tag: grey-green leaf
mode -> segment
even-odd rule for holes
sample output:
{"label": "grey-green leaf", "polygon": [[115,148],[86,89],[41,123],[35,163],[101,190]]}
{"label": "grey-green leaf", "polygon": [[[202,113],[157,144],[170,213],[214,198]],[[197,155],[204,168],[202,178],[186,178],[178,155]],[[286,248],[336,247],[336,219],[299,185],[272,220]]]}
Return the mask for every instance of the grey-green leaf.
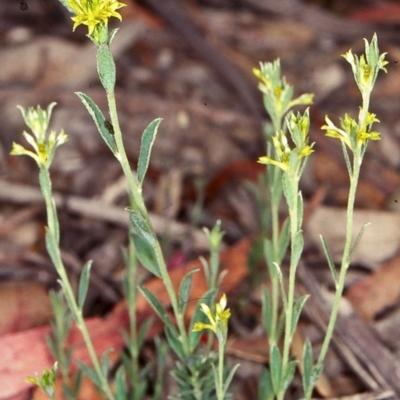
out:
{"label": "grey-green leaf", "polygon": [[162,120],[161,118],[157,118],[150,123],[144,131],[142,136],[140,152],[138,163],[137,172],[138,179],[139,185],[142,185],[146,173],[149,165],[150,156],[154,141],[158,131],[158,128]]}
{"label": "grey-green leaf", "polygon": [[159,317],[168,328],[169,326],[171,330],[176,330],[172,322],[165,309],[155,295],[146,288],[142,286],[138,288],[150,305]]}
{"label": "grey-green leaf", "polygon": [[328,264],[332,277],[334,281],[335,285],[337,285],[338,279],[337,273],[336,270],[333,259],[330,252],[327,244],[325,239],[321,234],[320,236],[320,240],[321,240],[326,259],[327,259]]}
{"label": "grey-green leaf", "polygon": [[290,241],[289,237],[290,233],[290,219],[291,218],[287,217],[284,222],[280,233],[279,239],[278,258],[278,262],[281,263],[287,251]]}
{"label": "grey-green leaf", "polygon": [[76,92],[76,94],[80,99],[84,105],[91,116],[101,136],[114,155],[116,155],[118,151],[115,142],[112,132],[113,132],[113,128],[109,126],[104,116],[99,108],[90,97],[85,94],[81,92]]}
{"label": "grey-green leaf", "polygon": [[193,269],[185,275],[180,284],[179,291],[179,295],[178,308],[180,313],[183,314],[185,311],[188,300],[191,287],[192,283],[193,274],[199,271],[199,269]]}
{"label": "grey-green leaf", "polygon": [[259,385],[259,400],[273,400],[275,395],[272,385],[271,376],[269,369],[263,368],[261,374]]}
{"label": "grey-green leaf", "polygon": [[304,393],[308,393],[310,384],[311,383],[312,363],[312,351],[311,342],[307,339],[304,344],[303,348],[302,367],[303,371],[302,372],[302,380]]}
{"label": "grey-green leaf", "polygon": [[85,265],[82,272],[79,283],[78,298],[78,305],[80,309],[82,309],[87,295],[90,278],[90,273],[92,262],[90,259]]}
{"label": "grey-green leaf", "polygon": [[157,251],[161,251],[155,235],[148,223],[139,213],[130,209],[126,209],[130,214],[130,218],[132,222],[132,226],[131,233],[134,244],[137,251],[137,257],[143,266],[156,276],[161,278],[160,263],[161,262],[157,256]]}
{"label": "grey-green leaf", "polygon": [[122,364],[118,369],[115,375],[116,400],[126,400],[127,398],[126,385],[125,372],[124,367]]}
{"label": "grey-green leaf", "polygon": [[76,361],[79,366],[79,367],[88,377],[94,384],[97,388],[101,388],[101,383],[99,378],[96,372],[90,368],[84,363],[78,360],[76,360]]}
{"label": "grey-green leaf", "polygon": [[286,391],[293,379],[297,363],[297,361],[295,360],[291,360],[287,365],[285,371],[284,370],[283,386],[285,393]]}
{"label": "grey-green leaf", "polygon": [[271,347],[270,354],[271,376],[272,385],[274,389],[275,393],[278,393],[280,389],[281,381],[281,370],[282,368],[281,357],[279,349],[275,344],[272,344]]}
{"label": "grey-green leaf", "polygon": [[362,237],[367,226],[371,224],[369,223],[365,223],[362,227],[360,231],[357,236],[356,240],[351,249],[349,255],[349,261],[351,261],[357,248]]}
{"label": "grey-green leaf", "polygon": [[112,54],[108,45],[104,44],[98,47],[97,58],[97,67],[100,80],[106,92],[110,93],[114,91],[116,79],[116,69],[114,60]]}
{"label": "grey-green leaf", "polygon": [[237,369],[239,368],[240,364],[236,364],[230,371],[224,383],[224,393],[227,393],[230,385],[235,373],[236,373]]}
{"label": "grey-green leaf", "polygon": [[292,321],[291,328],[291,337],[294,333],[301,313],[305,303],[309,297],[309,295],[304,295],[295,301],[293,308]]}
{"label": "grey-green leaf", "polygon": [[274,336],[274,332],[272,332],[272,305],[270,299],[269,293],[265,287],[263,287],[262,290],[262,298],[261,296],[262,304],[262,321],[264,325],[268,338],[272,336]]}

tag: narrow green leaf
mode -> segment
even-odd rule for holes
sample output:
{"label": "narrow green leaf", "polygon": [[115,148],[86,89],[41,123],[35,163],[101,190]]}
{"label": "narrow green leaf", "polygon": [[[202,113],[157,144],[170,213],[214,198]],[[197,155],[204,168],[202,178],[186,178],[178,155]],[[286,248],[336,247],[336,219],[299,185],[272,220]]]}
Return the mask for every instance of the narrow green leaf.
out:
{"label": "narrow green leaf", "polygon": [[[133,227],[137,234],[141,236],[152,246],[156,245],[157,240],[153,231],[146,220],[143,217],[140,213],[128,208],[125,209],[129,212],[130,217]],[[135,249],[138,250],[140,249]]]}
{"label": "narrow green leaf", "polygon": [[240,364],[236,364],[230,371],[224,383],[224,393],[227,393],[230,385],[234,376],[234,375],[239,367],[240,367]]}
{"label": "narrow green leaf", "polygon": [[295,301],[293,308],[291,330],[291,335],[292,337],[294,333],[298,323],[299,318],[305,303],[309,297],[309,295],[304,295]]}
{"label": "narrow green leaf", "polygon": [[157,118],[150,123],[147,127],[143,133],[141,143],[140,153],[138,162],[137,173],[139,185],[142,185],[146,173],[148,168],[152,147],[156,137],[158,130],[158,128],[162,120],[161,118]]}
{"label": "narrow green leaf", "polygon": [[312,359],[312,348],[311,343],[309,339],[307,339],[304,344],[303,348],[302,365],[302,380],[304,393],[308,393],[311,381],[311,376],[313,360]]}
{"label": "narrow green leaf", "polygon": [[97,388],[101,388],[101,383],[95,371],[90,368],[84,363],[78,360],[76,360],[76,362],[79,366],[79,368],[84,372]]}
{"label": "narrow green leaf", "polygon": [[271,377],[271,379],[273,388],[275,393],[277,393],[280,391],[281,383],[281,374],[282,368],[281,357],[279,349],[275,344],[271,344],[270,355]]}
{"label": "narrow green leaf", "polygon": [[281,262],[285,256],[287,252],[290,241],[289,237],[290,233],[290,221],[289,217],[287,217],[284,222],[280,233],[279,242],[278,257],[278,261]]}
{"label": "narrow green leaf", "polygon": [[126,383],[125,372],[124,367],[122,364],[118,369],[115,375],[115,385],[116,393],[115,391],[116,399],[117,400],[127,400]]}
{"label": "narrow green leaf", "polygon": [[287,392],[286,391],[293,379],[294,374],[296,369],[297,361],[298,360],[291,360],[287,365],[285,371],[284,370],[283,384],[283,388],[285,392]]}
{"label": "narrow green leaf", "polygon": [[46,227],[45,240],[46,244],[46,248],[52,262],[57,269],[58,261],[60,258],[59,252],[59,248],[54,236],[51,231],[47,228]]}
{"label": "narrow green leaf", "polygon": [[275,273],[278,279],[281,291],[281,296],[283,303],[285,309],[287,306],[287,299],[284,285],[282,272],[280,267],[278,263],[275,262],[274,261],[273,266],[275,269]]}
{"label": "narrow green leaf", "polygon": [[82,310],[87,295],[89,283],[90,281],[90,273],[92,262],[90,259],[85,265],[81,274],[80,281],[79,280],[78,301],[78,307]]}
{"label": "narrow green leaf", "polygon": [[109,36],[108,44],[111,45],[114,39],[116,34],[119,30],[119,28],[116,28],[112,30]]}
{"label": "narrow green leaf", "polygon": [[154,233],[146,220],[137,212],[128,208],[126,209],[129,213],[132,224],[131,235],[137,252],[136,255],[143,266],[156,276],[161,278],[161,275],[159,261],[156,253],[158,244],[157,239]]}
{"label": "narrow green leaf", "polygon": [[362,227],[360,231],[357,236],[356,240],[350,251],[349,256],[349,262],[351,261],[357,248],[362,237],[366,228],[366,227],[370,225],[370,223],[365,223]]}
{"label": "narrow green leaf", "polygon": [[298,192],[297,201],[298,199],[297,208],[297,229],[300,230],[301,230],[302,225],[304,208],[302,195],[300,191]]}
{"label": "narrow green leaf", "polygon": [[301,231],[298,231],[295,236],[294,241],[292,245],[292,252],[291,256],[293,264],[297,266],[301,257],[303,250],[304,246],[304,242],[303,235]]}
{"label": "narrow green leaf", "polygon": [[83,371],[80,369],[78,369],[73,385],[72,390],[72,397],[73,399],[78,398],[78,394],[81,388],[83,376]]}
{"label": "narrow green leaf", "polygon": [[342,149],[344,156],[345,161],[349,176],[351,176],[353,175],[352,168],[351,164],[350,159],[346,145],[343,140],[340,140],[342,147]]}
{"label": "narrow green leaf", "polygon": [[[276,169],[277,170],[275,180],[271,179],[271,182],[273,182],[273,188],[271,191],[271,200],[272,204],[277,204],[279,205],[282,199],[283,183],[283,181],[282,176],[283,172],[279,167],[273,166],[274,167],[270,169],[271,165],[268,166],[268,171],[275,172],[272,170]],[[268,176],[270,176],[269,173]]]}
{"label": "narrow green leaf", "polygon": [[321,375],[323,369],[323,365],[320,364],[316,364],[312,369],[310,380],[310,384],[313,388]]}
{"label": "narrow green leaf", "polygon": [[273,278],[274,276],[275,268],[273,267],[271,268],[272,265],[275,260],[276,262],[274,255],[274,250],[272,245],[272,241],[270,239],[266,238],[263,242],[264,246],[263,245],[264,256],[268,266],[269,270],[270,277]]}
{"label": "narrow green leaf", "polygon": [[156,313],[166,326],[173,330],[177,331],[176,330],[172,322],[165,309],[161,303],[152,292],[151,292],[146,288],[142,286],[138,288],[150,305]]}
{"label": "narrow green leaf", "polygon": [[[76,94],[80,99],[84,105],[91,116],[101,136],[114,155],[116,155],[118,152],[112,132],[114,131],[111,124],[107,121],[99,108],[90,97],[85,94],[81,92],[76,92]],[[110,127],[108,124],[110,124],[111,128]]]}
{"label": "narrow green leaf", "polygon": [[277,334],[276,341],[279,342],[279,341],[282,336],[284,332],[284,328],[285,324],[286,316],[285,312],[281,312],[279,317],[277,327]]}
{"label": "narrow green leaf", "polygon": [[161,278],[160,266],[158,260],[155,249],[143,236],[133,234],[132,237],[135,247],[138,251],[137,252],[137,257],[139,261],[143,266],[145,268],[154,275]]}
{"label": "narrow green leaf", "polygon": [[104,377],[107,377],[109,372],[109,355],[112,350],[110,349],[112,348],[108,348],[101,357],[100,364],[102,373]]}
{"label": "narrow green leaf", "polygon": [[180,284],[179,290],[178,309],[181,314],[184,314],[187,304],[191,288],[193,276],[193,274],[199,271],[199,270],[200,269],[196,268],[187,273],[182,280]]}
{"label": "narrow green leaf", "polygon": [[262,298],[261,296],[262,304],[262,318],[263,322],[268,338],[270,338],[272,333],[271,331],[272,327],[272,312],[271,307],[272,307],[269,294],[266,288],[264,286],[262,289]]}
{"label": "narrow green leaf", "polygon": [[330,252],[327,244],[325,239],[321,234],[320,236],[320,240],[321,240],[325,256],[327,260],[330,271],[335,284],[336,286],[338,282],[338,278],[336,270],[333,259]]}
{"label": "narrow green leaf", "polygon": [[263,367],[261,373],[259,384],[259,394],[258,399],[261,400],[273,400],[275,396],[275,393],[272,386],[271,376],[269,371],[267,368]]}
{"label": "narrow green leaf", "polygon": [[180,335],[179,336],[175,328],[173,330],[169,329],[170,328],[166,326],[165,330],[165,334],[169,344],[175,353],[183,362],[187,362],[188,355],[187,354],[186,355],[181,342],[179,339]]}
{"label": "narrow green leaf", "polygon": [[288,174],[284,174],[283,176],[282,183],[283,192],[287,203],[290,210],[292,208],[294,203],[295,199],[291,185],[291,182],[289,177]]}
{"label": "narrow green leaf", "polygon": [[102,45],[98,46],[97,59],[97,64],[98,74],[101,82],[106,92],[110,93],[114,91],[116,79],[116,69],[114,60],[112,54],[108,45],[103,43]]}
{"label": "narrow green leaf", "polygon": [[139,349],[143,346],[144,342],[145,341],[150,328],[151,328],[151,326],[154,322],[154,318],[150,317],[149,317],[142,323],[137,336],[137,345]]}

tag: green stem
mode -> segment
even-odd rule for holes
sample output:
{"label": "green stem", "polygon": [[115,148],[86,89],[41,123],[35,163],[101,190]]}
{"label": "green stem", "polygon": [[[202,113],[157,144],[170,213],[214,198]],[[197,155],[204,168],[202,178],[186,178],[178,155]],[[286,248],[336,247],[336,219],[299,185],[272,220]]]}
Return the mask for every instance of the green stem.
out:
{"label": "green stem", "polygon": [[[272,239],[273,261],[279,264],[281,261],[278,256],[279,252],[279,207],[282,195],[276,197],[275,192],[281,185],[278,181],[282,181],[282,173],[279,168],[271,166],[267,168],[273,168],[273,180],[270,191],[271,197],[271,217]],[[271,333],[269,339],[271,344],[276,343],[278,339],[278,334],[277,330],[278,320],[279,294],[279,281],[274,266],[270,266],[271,292]]]}
{"label": "green stem", "polygon": [[119,122],[116,105],[115,96],[114,92],[106,92],[110,116],[114,131],[114,137],[118,152],[118,156],[117,157],[129,185],[129,189],[132,196],[134,205],[137,211],[148,220],[148,214],[142,196],[142,190],[139,186],[138,182],[131,169],[130,164],[125,149],[123,141],[122,133]]}
{"label": "green stem", "polygon": [[[353,165],[353,174],[350,178],[350,185],[346,216],[347,220],[346,225],[346,238],[338,280],[336,284],[336,291],[333,306],[331,312],[329,321],[325,336],[318,359],[316,365],[323,366],[333,334],[338,314],[345,283],[346,274],[350,264],[350,255],[352,243],[353,219],[354,205],[360,170],[362,160],[360,156],[360,151],[356,151],[354,154]],[[312,394],[313,387],[311,386],[306,394],[306,399],[310,399]]]}
{"label": "green stem", "polygon": [[[291,247],[292,256],[290,261],[287,303],[284,311],[285,313],[285,329],[282,360],[282,367],[281,372],[283,378],[289,362],[290,348],[293,336],[292,331],[293,310],[295,299],[295,282],[297,267],[298,265],[293,256],[295,250],[294,246],[296,241],[296,237],[299,233],[298,226],[299,226],[298,215],[298,209],[299,205],[298,196],[298,180],[295,175],[290,178],[291,182],[290,188],[292,193],[293,203],[289,208],[290,225]],[[279,393],[277,395],[278,400],[283,400],[285,393],[282,380]]]}
{"label": "green stem", "polygon": [[52,236],[57,246],[51,250],[52,260],[62,283],[64,293],[69,305],[77,327],[81,333],[89,354],[92,363],[98,379],[100,383],[100,388],[109,400],[115,400],[114,396],[108,384],[107,379],[102,372],[101,367],[87,328],[82,312],[77,303],[64,265],[61,256],[59,245],[59,232],[53,230],[58,224],[58,219],[53,200],[51,190],[51,181],[48,169],[40,167],[40,183],[46,205],[49,232],[47,233]]}
{"label": "green stem", "polygon": [[223,377],[224,363],[224,343],[221,341],[219,341],[218,350],[219,354],[218,359],[218,376],[217,395],[217,399],[220,400],[224,400],[225,395],[224,390],[224,381]]}
{"label": "green stem", "polygon": [[136,281],[137,273],[137,262],[135,254],[135,248],[131,237],[129,240],[129,245],[127,261],[127,297],[129,306],[128,308],[130,332],[129,333],[130,338],[129,343],[129,349],[131,357],[131,368],[132,372],[131,379],[133,380],[132,385],[135,391],[133,398],[136,398],[136,390],[139,386],[139,381],[140,377],[139,372],[139,348],[137,330],[137,318],[136,314],[137,294],[137,285]]}
{"label": "green stem", "polygon": [[[111,122],[114,129],[114,136],[118,152],[118,159],[128,182],[134,205],[137,211],[149,222],[149,216],[142,197],[142,190],[132,172],[124,146],[121,129],[118,118],[114,92],[107,92],[107,97]],[[178,302],[176,294],[164,260],[159,242],[158,241],[154,247],[155,252],[160,268],[160,272],[165,286],[171,301],[171,304],[176,318],[178,327],[181,337],[184,350],[189,354],[189,345],[187,333],[185,328],[183,315],[179,312],[178,306]]]}

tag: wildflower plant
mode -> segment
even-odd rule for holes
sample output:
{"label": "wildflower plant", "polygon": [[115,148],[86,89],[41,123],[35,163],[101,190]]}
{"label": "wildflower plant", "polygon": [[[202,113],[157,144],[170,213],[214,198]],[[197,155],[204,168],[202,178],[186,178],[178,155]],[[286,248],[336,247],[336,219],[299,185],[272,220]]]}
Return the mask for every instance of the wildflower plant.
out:
{"label": "wildflower plant", "polygon": [[[312,100],[312,95],[304,95],[299,97],[302,101],[291,100],[293,90],[287,88],[286,79],[280,78],[279,61],[268,64],[262,64],[260,70],[255,70],[255,75],[261,80],[260,88],[264,95],[264,104],[271,118],[273,128],[267,148],[267,156],[260,157],[259,162],[268,165],[268,182],[277,186],[270,189],[271,213],[271,221],[277,221],[281,190],[287,203],[289,216],[280,232],[276,222],[272,224],[272,239],[266,239],[264,248],[271,279],[271,294],[264,290],[263,295],[263,318],[270,345],[270,370],[263,370],[260,385],[260,399],[277,399],[282,400],[293,377],[297,361],[290,358],[290,347],[302,308],[307,300],[307,295],[296,299],[294,291],[297,267],[304,247],[302,230],[303,202],[299,184],[307,159],[313,151],[313,143],[309,144],[308,135],[310,122],[308,109],[302,114],[291,114],[284,119],[288,134],[282,127],[282,111],[287,111],[290,105],[306,104]],[[328,137],[340,139],[350,179],[350,185],[347,209],[346,237],[339,274],[337,273],[325,239],[321,237],[323,247],[335,285],[335,298],[323,344],[315,364],[313,364],[311,344],[307,339],[304,346],[302,363],[304,398],[310,400],[314,386],[322,371],[324,362],[332,336],[338,313],[339,305],[343,292],[346,274],[352,257],[367,224],[361,230],[355,242],[352,244],[353,214],[356,190],[362,162],[369,140],[379,140],[379,133],[372,130],[372,125],[379,121],[374,114],[369,111],[370,96],[379,71],[386,70],[385,52],[380,55],[375,34],[370,43],[365,39],[365,55],[358,56],[349,51],[343,57],[350,63],[356,83],[361,93],[362,103],[357,120],[347,114],[341,119],[339,128],[326,116],[323,129]],[[288,285],[287,290],[283,283],[281,265],[290,235],[290,250],[291,248]],[[278,317],[278,285],[279,281],[280,296],[283,306],[283,312]],[[284,333],[282,349],[278,346],[281,328]]]}
{"label": "wildflower plant", "polygon": [[340,301],[343,293],[346,275],[354,253],[368,223],[364,224],[353,244],[352,242],[353,216],[356,192],[360,174],[360,170],[367,147],[370,140],[379,140],[380,135],[377,131],[373,131],[373,123],[379,122],[374,113],[369,112],[370,97],[380,69],[387,73],[385,66],[389,63],[385,60],[386,53],[379,53],[377,34],[374,34],[371,42],[365,40],[365,55],[357,56],[350,50],[343,56],[351,66],[355,80],[361,94],[362,101],[357,120],[347,115],[341,121],[341,128],[339,128],[330,121],[328,117],[325,118],[326,124],[321,128],[326,131],[326,135],[341,140],[343,153],[349,175],[350,183],[347,205],[346,226],[346,236],[339,273],[337,273],[325,239],[321,236],[323,247],[335,286],[335,297],[326,333],[316,364],[311,368],[311,346],[307,341],[304,349],[303,366],[307,365],[303,377],[303,384],[306,399],[311,398],[313,386],[316,380],[320,375],[333,333],[338,314]]}
{"label": "wildflower plant", "polygon": [[215,313],[213,313],[207,304],[203,303],[200,304],[201,311],[205,314],[208,320],[208,323],[198,322],[193,326],[193,332],[198,332],[209,329],[216,335],[218,343],[218,367],[213,366],[214,374],[214,378],[217,397],[217,400],[224,400],[231,382],[236,371],[239,366],[239,363],[233,367],[229,373],[225,381],[224,380],[224,353],[227,340],[228,328],[228,322],[231,315],[230,310],[226,309],[227,301],[226,295],[224,293],[215,307]]}
{"label": "wildflower plant", "polygon": [[[308,157],[312,152],[313,144],[309,144],[308,133],[310,122],[308,108],[303,115],[290,112],[293,107],[312,104],[313,95],[308,93],[295,98],[293,88],[281,75],[280,60],[271,63],[260,63],[260,69],[252,70],[260,81],[259,88],[263,93],[265,107],[271,118],[271,124],[266,126],[266,156],[260,157],[259,162],[268,166],[263,180],[268,193],[269,204],[265,212],[270,213],[262,219],[269,224],[263,228],[264,233],[271,232],[270,237],[265,237],[263,247],[271,283],[271,292],[263,290],[262,298],[263,312],[263,320],[270,346],[271,370],[264,369],[260,381],[260,399],[272,399],[276,395],[282,396],[292,379],[296,363],[289,359],[289,347],[300,312],[306,298],[294,302],[294,286],[297,263],[303,247],[303,240],[301,229],[303,206],[302,197],[298,187]],[[280,267],[290,242],[292,245],[293,259],[291,263],[288,294],[283,286],[282,272]],[[280,228],[279,213],[283,194],[288,200],[289,216]],[[285,334],[283,357],[278,346],[283,331]],[[284,310],[279,314],[279,302],[283,302]]]}
{"label": "wildflower plant", "polygon": [[[52,295],[53,309],[57,313],[53,327],[54,338],[49,342],[64,381],[63,390],[67,400],[77,399],[82,372],[88,376],[108,400],[141,399],[145,397],[148,368],[139,367],[139,354],[150,323],[145,324],[139,329],[136,317],[137,295],[141,293],[164,324],[167,342],[177,359],[172,373],[177,382],[178,393],[170,398],[189,400],[222,400],[230,397],[228,390],[238,365],[227,373],[224,356],[230,315],[225,294],[216,302],[219,285],[224,275],[220,273],[219,252],[223,235],[219,221],[211,231],[206,230],[211,253],[210,262],[202,261],[208,291],[197,302],[195,311],[189,322],[185,318],[193,277],[199,270],[191,270],[183,278],[176,293],[164,259],[159,241],[152,227],[142,193],[143,184],[149,164],[152,147],[161,122],[160,117],[151,122],[143,132],[138,163],[133,174],[126,152],[118,116],[115,94],[116,68],[110,47],[119,29],[108,30],[109,18],[123,19],[118,11],[126,5],[116,0],[59,0],[72,15],[73,31],[80,25],[86,25],[89,38],[97,48],[97,66],[99,78],[107,98],[110,122],[93,100],[81,91],[76,93],[91,116],[102,138],[120,165],[129,185],[129,205],[126,209],[130,216],[129,243],[125,252],[126,276],[124,291],[128,303],[129,331],[122,333],[128,350],[111,383],[108,351],[98,358],[82,312],[90,281],[91,260],[82,269],[77,296],[73,290],[61,257],[60,244],[60,230],[49,171],[57,149],[68,140],[65,132],[48,131],[54,102],[45,109],[40,108],[19,108],[30,131],[22,133],[29,147],[14,142],[11,155],[26,155],[34,159],[39,169],[39,182],[45,200],[47,217],[46,248],[58,274],[63,296]],[[294,99],[293,88],[282,76],[278,59],[273,63],[261,63],[260,68],[253,71],[260,81],[259,87],[264,95],[264,105],[272,121],[266,128],[266,154],[258,160],[267,166],[264,179],[267,185],[270,205],[262,220],[269,224],[263,227],[264,233],[270,230],[271,236],[264,239],[263,249],[271,281],[271,291],[264,290],[262,296],[262,316],[270,347],[270,368],[262,372],[260,383],[260,400],[283,399],[293,377],[297,363],[290,355],[290,346],[307,296],[295,298],[296,273],[304,245],[302,229],[304,206],[299,184],[309,156],[313,153],[313,144],[309,140],[310,117],[308,108],[302,113],[292,113],[292,107],[312,104],[313,94],[304,94]],[[370,96],[379,71],[386,70],[385,54],[379,54],[377,39],[375,34],[371,42],[365,41],[365,54],[359,57],[350,51],[343,56],[350,64],[363,100],[357,119],[345,114],[337,127],[327,116],[323,128],[327,136],[340,139],[350,180],[345,245],[340,269],[337,273],[325,239],[321,238],[329,267],[335,284],[336,294],[325,338],[317,360],[313,364],[311,343],[307,340],[304,345],[302,365],[304,397],[310,399],[316,381],[321,373],[336,321],[347,270],[365,227],[360,232],[355,243],[351,242],[354,202],[362,162],[369,140],[379,140],[379,133],[371,128],[378,119],[369,110]],[[80,331],[88,351],[92,367],[79,362],[80,372],[75,382],[70,382],[68,371],[72,353],[64,348],[72,320]],[[138,263],[163,281],[170,300],[173,317],[155,295],[137,281]],[[43,388],[53,399],[57,364],[50,370],[45,370],[41,377],[27,379]],[[166,347],[157,343],[158,378],[163,376],[166,357]],[[286,287],[281,266],[290,245],[290,259],[288,283]],[[288,216],[280,226],[279,212],[283,196],[286,200]],[[154,393],[154,400],[159,399],[163,392],[158,381]],[[218,339],[218,353],[213,351],[213,334]],[[206,345],[201,341],[205,330],[207,334]]]}
{"label": "wildflower plant", "polygon": [[[177,380],[179,391],[175,398],[189,400],[222,399],[220,393],[226,393],[228,385],[218,388],[214,385],[212,364],[215,357],[210,339],[205,347],[201,342],[201,333],[193,329],[195,323],[200,323],[206,317],[201,313],[206,302],[211,305],[214,301],[221,277],[219,273],[219,251],[223,234],[218,223],[208,234],[212,254],[210,264],[203,262],[208,290],[202,297],[190,322],[186,324],[185,315],[191,289],[193,276],[198,270],[194,269],[183,278],[176,293],[164,259],[159,241],[151,225],[147,209],[142,196],[142,186],[148,168],[151,151],[161,120],[157,119],[151,122],[143,132],[138,163],[134,174],[127,157],[118,116],[115,96],[116,68],[110,48],[118,30],[108,31],[108,21],[110,17],[122,18],[118,11],[124,4],[115,0],[60,0],[71,14],[74,22],[73,30],[80,25],[87,25],[89,38],[97,48],[97,67],[100,81],[106,93],[110,122],[106,119],[102,111],[89,96],[81,92],[76,93],[90,114],[102,138],[120,164],[129,185],[130,206],[126,208],[131,222],[128,247],[124,253],[126,266],[125,295],[128,303],[129,331],[123,333],[129,355],[121,357],[123,362],[116,372],[113,383],[109,382],[110,374],[108,351],[99,358],[96,353],[87,328],[82,311],[89,285],[91,261],[87,262],[83,268],[76,297],[70,284],[60,251],[60,229],[52,191],[49,170],[57,148],[68,140],[65,133],[47,132],[52,110],[56,103],[50,104],[46,111],[40,108],[26,110],[20,107],[24,120],[32,132],[23,134],[33,150],[14,143],[11,155],[28,155],[38,163],[41,189],[46,202],[47,218],[46,247],[59,276],[63,293],[72,319],[81,333],[90,356],[92,367],[79,362],[80,370],[88,376],[108,400],[142,399],[145,395],[148,369],[139,367],[139,354],[150,323],[144,324],[139,330],[136,318],[136,303],[139,292],[145,297],[165,326],[165,334],[169,345],[178,358],[172,374]],[[68,365],[71,360],[70,353],[64,349],[69,328],[69,313],[63,309],[60,297],[53,295],[53,308],[58,313],[53,326],[54,337],[50,343],[52,351],[60,363],[64,394],[69,400],[78,397],[80,376],[72,386],[68,376]],[[138,282],[137,277],[138,262],[153,275],[162,279],[170,299],[173,317],[169,315],[156,296]],[[166,354],[164,346],[156,345],[159,368],[156,376],[162,377]],[[154,399],[161,398],[160,382],[157,381]],[[224,344],[226,341],[227,327],[225,322],[224,329]],[[219,366],[223,360],[221,355],[222,346],[219,352]],[[228,311],[221,310],[226,317]]]}

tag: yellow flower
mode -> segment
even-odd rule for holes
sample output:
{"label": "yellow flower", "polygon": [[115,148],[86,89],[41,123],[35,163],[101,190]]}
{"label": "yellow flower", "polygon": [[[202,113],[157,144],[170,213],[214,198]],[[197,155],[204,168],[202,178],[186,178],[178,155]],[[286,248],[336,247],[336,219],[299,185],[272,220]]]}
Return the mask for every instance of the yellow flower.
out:
{"label": "yellow flower", "polygon": [[74,22],[73,31],[78,26],[82,24],[88,26],[88,35],[91,36],[95,30],[101,25],[108,26],[108,18],[115,17],[122,21],[121,15],[115,10],[117,10],[127,5],[116,0],[67,0],[69,8],[76,14],[72,19]]}
{"label": "yellow flower", "polygon": [[21,145],[14,142],[12,146],[11,155],[25,155],[29,156],[35,160],[39,167],[44,167],[48,168],[53,160],[56,148],[68,141],[68,137],[63,130],[58,134],[52,130],[48,135],[47,132],[52,111],[52,110],[56,103],[51,103],[46,110],[42,109],[39,105],[36,109],[32,107],[26,110],[23,107],[17,106],[20,110],[23,116],[25,123],[32,129],[32,134],[25,131],[24,130],[23,135],[27,142],[30,144],[34,151],[29,150]]}
{"label": "yellow flower", "polygon": [[229,309],[225,309],[227,304],[227,299],[225,294],[222,294],[220,301],[216,305],[216,310],[214,315],[213,315],[209,306],[204,303],[200,305],[201,309],[208,319],[210,323],[196,323],[193,328],[193,332],[197,332],[201,331],[205,329],[209,329],[213,331],[217,336],[220,341],[225,341],[227,334],[227,325],[231,314]]}

